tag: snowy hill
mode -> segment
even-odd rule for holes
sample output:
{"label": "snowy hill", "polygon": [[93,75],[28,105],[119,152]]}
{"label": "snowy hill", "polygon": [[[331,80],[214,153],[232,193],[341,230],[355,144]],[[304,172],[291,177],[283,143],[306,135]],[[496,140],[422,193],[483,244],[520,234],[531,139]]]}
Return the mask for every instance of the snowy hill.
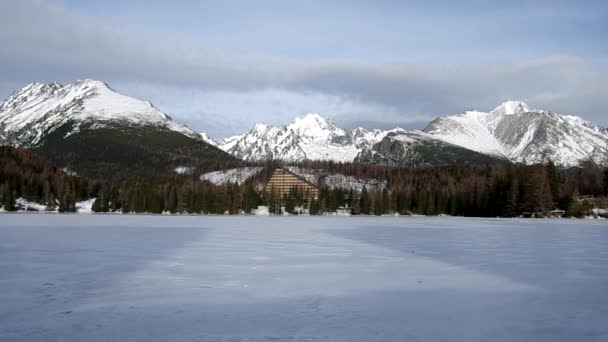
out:
{"label": "snowy hill", "polygon": [[502,104],[490,112],[468,111],[462,114],[437,118],[426,127],[424,131],[444,141],[482,153],[506,158],[514,162],[533,163],[545,162],[549,159],[560,165],[569,166],[577,165],[581,160],[593,160],[597,163],[604,163],[608,154],[608,133],[606,129],[575,116],[557,114],[552,112],[532,108],[523,102],[515,101],[510,101]]}
{"label": "snowy hill", "polygon": [[500,162],[501,159],[477,152],[471,150],[439,139],[430,134],[419,131],[407,131],[403,132],[390,133],[370,149],[367,149],[358,155],[355,161],[369,163],[389,165],[431,165],[454,164],[472,164],[479,163]]}
{"label": "snowy hill", "polygon": [[247,160],[263,160],[276,159],[288,161],[298,161],[306,159],[313,160],[353,161],[356,156],[365,148],[369,148],[375,143],[381,140],[389,131],[374,130],[370,131],[363,128],[358,128],[348,131],[337,127],[334,123],[318,114],[314,113],[297,119],[285,126],[271,126],[263,124],[258,124],[246,134],[227,138],[222,142],[218,144],[219,148],[239,158]]}
{"label": "snowy hill", "polygon": [[206,173],[200,176],[200,179],[211,182],[213,184],[218,185],[222,185],[231,183],[235,183],[241,185],[250,178],[254,176],[263,169],[260,167],[245,167],[241,168],[237,168]]}
{"label": "snowy hill", "polygon": [[0,104],[0,138],[4,143],[19,146],[38,146],[44,137],[67,123],[72,124],[72,130],[65,135],[69,135],[79,131],[81,125],[88,123],[94,123],[96,127],[103,127],[108,123],[119,123],[132,126],[150,126],[161,127],[196,139],[200,139],[198,134],[185,126],[173,120],[150,103],[120,94],[114,91],[105,83],[101,81],[85,79],[64,86],[56,83],[44,84],[36,83],[30,84],[14,92],[10,97]]}
{"label": "snowy hill", "polygon": [[33,149],[53,162],[56,166],[69,169],[85,177],[97,179],[124,179],[134,177],[155,177],[174,176],[182,168],[198,172],[209,171],[217,161],[222,161],[227,166],[240,166],[240,162],[208,143],[207,139],[160,111],[149,102],[119,94],[102,81],[86,79],[63,86],[56,83],[46,84],[30,84],[16,91],[0,105],[0,144],[27,147]]}
{"label": "snowy hill", "polygon": [[312,183],[318,185],[325,186],[331,189],[339,188],[342,189],[351,189],[355,191],[361,192],[364,187],[368,190],[380,191],[386,188],[386,181],[383,181],[375,179],[362,179],[337,173],[330,173],[324,170],[318,169],[305,169],[293,166],[288,166],[288,170]]}

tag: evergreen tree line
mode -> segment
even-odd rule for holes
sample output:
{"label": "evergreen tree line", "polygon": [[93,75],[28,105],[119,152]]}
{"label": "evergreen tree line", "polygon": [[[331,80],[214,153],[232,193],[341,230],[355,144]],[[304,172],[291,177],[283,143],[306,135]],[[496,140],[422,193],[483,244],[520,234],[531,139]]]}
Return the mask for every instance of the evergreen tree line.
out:
{"label": "evergreen tree line", "polygon": [[369,191],[365,188],[360,192],[356,192],[351,189],[321,189],[318,206],[320,212],[336,210],[339,206],[348,205],[354,214],[407,214],[471,216],[488,217],[544,216],[556,209],[565,211],[565,216],[582,216],[588,208],[585,203],[578,200],[580,195],[599,196],[608,196],[608,171],[592,164],[586,164],[574,169],[560,170],[551,162],[544,165],[510,165],[506,164],[455,166],[395,167],[382,167],[353,164],[317,163],[312,162],[302,166],[306,168],[319,168],[319,165],[330,164],[330,172],[349,174],[359,178],[385,179],[387,187],[380,191]]}
{"label": "evergreen tree line", "polygon": [[[387,186],[381,190],[369,190],[364,187],[362,191],[321,186],[318,198],[311,199],[296,188],[283,197],[260,190],[271,175],[277,163],[269,163],[262,172],[242,185],[232,184],[216,186],[206,182],[191,181],[181,184],[168,183],[160,185],[142,183],[117,187],[102,187],[94,210],[101,211],[121,210],[125,212],[179,212],[224,214],[247,213],[261,205],[267,205],[271,214],[280,214],[283,210],[296,215],[299,208],[307,208],[312,215],[335,211],[340,207],[349,207],[353,214],[381,215],[393,213],[435,215],[444,214],[460,216],[509,217],[525,215],[543,216],[555,209],[563,209],[568,216],[581,216],[586,208],[578,199],[580,194],[600,196],[608,192],[608,171],[590,165],[574,170],[559,170],[551,163],[544,165],[508,165],[401,167],[389,167],[370,170],[373,175],[384,174]],[[369,172],[364,166],[353,164],[354,169]],[[346,170],[338,168],[326,170],[329,174]]]}
{"label": "evergreen tree line", "polygon": [[207,182],[195,181],[177,183],[152,184],[144,183],[124,184],[120,186],[108,185],[102,186],[97,194],[92,210],[96,212],[109,212],[120,211],[124,213],[166,213],[219,214],[228,214],[249,213],[263,203],[262,198],[251,181],[243,185],[231,184],[219,186],[213,185]]}
{"label": "evergreen tree line", "polygon": [[463,216],[510,217],[524,215],[542,216],[554,209],[562,209],[570,216],[581,216],[587,208],[583,202],[578,201],[579,195],[608,196],[608,170],[589,163],[570,169],[558,169],[551,163],[543,165],[514,165],[510,164],[403,167],[381,166],[351,163],[305,162],[296,164],[299,168],[320,170],[327,174],[339,173],[362,179],[375,179],[385,181],[386,187],[381,190],[366,189],[362,190],[331,188],[318,184],[320,189],[318,198],[312,200],[297,189],[282,197],[272,193],[266,193],[262,189],[280,163],[272,161],[256,165],[263,166],[262,171],[243,184],[214,185],[191,176],[168,178],[153,182],[148,180],[122,181],[92,181],[69,175],[27,150],[0,146],[0,204],[7,210],[15,210],[15,199],[20,197],[56,208],[60,211],[75,211],[75,202],[95,197],[93,208],[95,212],[225,214],[249,213],[260,205],[267,205],[271,214],[280,214],[284,210],[291,213],[299,213],[298,208],[307,208],[312,215],[336,211],[339,207],[348,206],[353,214],[381,215],[394,213],[435,215],[444,214]]}
{"label": "evergreen tree line", "polygon": [[89,182],[85,179],[69,175],[53,166],[51,163],[28,150],[4,146],[0,146],[0,205],[7,211],[15,210],[15,200],[20,197],[29,201],[43,204],[52,209],[57,209],[61,212],[70,212],[76,210],[75,203],[88,198],[96,193],[95,189],[90,186]]}

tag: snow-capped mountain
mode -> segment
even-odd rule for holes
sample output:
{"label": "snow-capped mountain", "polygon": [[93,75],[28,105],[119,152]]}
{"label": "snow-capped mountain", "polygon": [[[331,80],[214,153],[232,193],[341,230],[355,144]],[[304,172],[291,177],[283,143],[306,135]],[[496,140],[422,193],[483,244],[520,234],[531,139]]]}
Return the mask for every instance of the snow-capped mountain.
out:
{"label": "snow-capped mountain", "polygon": [[306,159],[313,160],[353,161],[362,150],[369,148],[391,131],[372,130],[370,131],[363,128],[356,128],[350,131],[339,128],[332,122],[316,113],[312,113],[296,119],[286,126],[271,126],[263,124],[258,124],[246,134],[227,138],[216,145],[221,149],[239,158],[247,160],[261,160],[276,159],[288,161],[298,161]]}
{"label": "snow-capped mountain", "polygon": [[535,109],[525,103],[517,101],[509,101],[500,105],[490,112],[468,111],[462,114],[436,118],[423,131],[444,141],[482,153],[505,158],[513,162],[530,163],[537,163],[551,160],[557,164],[565,166],[577,165],[581,161],[590,159],[598,163],[605,163],[608,155],[608,133],[606,129],[575,116],[559,114],[543,110]]}
{"label": "snow-capped mountain", "polygon": [[219,160],[228,166],[240,166],[242,162],[209,144],[208,137],[201,136],[182,124],[175,121],[148,102],[123,95],[116,92],[103,82],[94,80],[81,80],[64,86],[56,83],[46,84],[31,84],[16,91],[0,105],[0,145],[4,144],[31,148],[52,161],[56,166],[69,169],[82,176],[94,179],[111,179],[122,180],[133,178],[173,177],[177,174],[188,176],[195,172],[212,171]]}
{"label": "snow-capped mountain", "polygon": [[200,133],[200,138],[205,142],[213,146],[217,147],[218,145],[218,144],[213,138],[209,137],[207,133],[203,132],[204,133]]}
{"label": "snow-capped mountain", "polygon": [[246,160],[268,160],[272,159],[289,160],[298,160],[305,159],[305,154],[300,144],[300,139],[293,131],[281,126],[270,126],[259,123],[244,136],[225,139],[227,143],[219,146],[221,149],[238,158]]}
{"label": "snow-capped mountain", "polygon": [[[308,114],[284,126],[256,125],[247,133],[215,141],[204,133],[196,133],[184,125],[175,121],[148,102],[117,93],[102,81],[86,79],[66,85],[34,83],[21,88],[0,104],[0,143],[41,149],[56,160],[64,153],[75,158],[84,151],[75,152],[69,144],[92,144],[101,150],[108,144],[128,145],[139,150],[163,149],[176,163],[175,152],[180,149],[190,156],[199,155],[226,157],[218,148],[237,158],[245,160],[261,160],[276,159],[288,161],[313,160],[330,160],[344,162],[368,160],[372,162],[382,159],[382,149],[389,145],[405,153],[407,149],[425,149],[427,158],[431,147],[440,145],[455,153],[453,146],[513,162],[536,163],[551,160],[560,165],[573,166],[584,160],[592,160],[599,164],[608,162],[608,133],[606,129],[575,116],[559,114],[533,108],[525,103],[517,101],[508,101],[488,112],[472,110],[458,115],[439,117],[422,129],[424,133],[399,129],[385,130],[359,128],[344,130],[318,114]],[[405,138],[423,142],[419,144],[409,144]],[[41,148],[48,142],[53,142],[45,149]],[[434,140],[439,140],[450,145],[442,145]],[[393,138],[385,140],[391,132]],[[465,155],[474,156],[461,150]]]}
{"label": "snow-capped mountain", "polygon": [[480,164],[505,161],[499,158],[473,151],[469,149],[456,145],[447,142],[437,138],[430,134],[420,131],[413,130],[411,131],[391,132],[371,148],[363,151],[356,157],[355,161],[369,163],[387,165],[433,165],[456,164]]}
{"label": "snow-capped mountain", "polygon": [[[356,128],[349,131],[339,128],[329,120],[317,114],[309,114],[284,126],[272,126],[258,124],[246,134],[227,138],[220,142],[211,142],[228,153],[245,160],[255,160],[278,159],[288,161],[297,161],[305,159],[344,161],[382,160],[380,151],[384,147],[375,145],[383,142],[383,146],[396,146],[401,138],[414,139],[425,144],[415,144],[417,150],[441,145],[456,154],[455,146],[503,160],[520,163],[537,163],[549,160],[563,166],[573,166],[590,159],[598,163],[607,163],[608,149],[608,133],[606,129],[575,116],[558,114],[534,108],[521,101],[506,101],[489,112],[472,110],[462,114],[436,118],[421,131],[405,131],[401,129],[385,130]],[[411,149],[414,145],[401,141],[402,148]],[[398,133],[389,141],[383,141],[390,133]],[[463,153],[480,160],[476,154]],[[444,146],[434,139],[450,144]],[[459,160],[453,156],[444,160]]]}
{"label": "snow-capped mountain", "polygon": [[0,143],[22,146],[37,146],[45,136],[53,132],[67,123],[71,124],[72,130],[65,135],[77,133],[83,124],[93,124],[97,127],[103,127],[108,123],[119,123],[128,125],[161,127],[193,138],[200,139],[198,134],[187,127],[173,120],[167,115],[156,108],[150,102],[137,99],[120,94],[111,89],[106,83],[97,80],[85,79],[66,85],[62,85],[55,83],[46,84],[36,83],[30,84],[16,91],[0,105]]}

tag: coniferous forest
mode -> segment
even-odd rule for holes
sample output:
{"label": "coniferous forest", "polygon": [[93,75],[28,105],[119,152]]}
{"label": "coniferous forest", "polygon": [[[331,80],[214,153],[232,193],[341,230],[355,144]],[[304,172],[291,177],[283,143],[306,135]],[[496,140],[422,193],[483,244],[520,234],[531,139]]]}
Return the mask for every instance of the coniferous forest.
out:
{"label": "coniferous forest", "polygon": [[559,169],[552,163],[533,165],[498,164],[401,167],[367,165],[358,163],[304,162],[295,165],[302,168],[321,170],[330,174],[338,173],[363,179],[385,180],[386,188],[374,191],[363,188],[361,192],[351,189],[320,187],[319,199],[310,201],[296,191],[281,198],[272,193],[265,193],[262,189],[279,163],[272,161],[256,165],[263,167],[262,171],[242,184],[213,185],[193,175],[177,175],[151,181],[140,177],[121,181],[87,179],[68,174],[29,150],[10,147],[0,147],[0,202],[5,211],[14,210],[17,197],[43,204],[62,212],[74,212],[76,202],[96,197],[92,210],[96,212],[221,214],[250,213],[260,205],[268,206],[270,213],[279,214],[282,206],[286,212],[297,213],[297,208],[307,208],[312,215],[336,211],[339,207],[348,206],[354,215],[412,214],[492,217],[545,216],[557,209],[563,209],[565,216],[583,217],[592,205],[579,198],[587,196],[601,198],[608,195],[608,170],[591,163],[585,163],[576,168]]}
{"label": "coniferous forest", "polygon": [[68,212],[75,211],[75,202],[89,198],[99,190],[85,179],[69,175],[54,166],[48,161],[29,150],[10,147],[0,146],[0,203],[6,211],[15,210],[15,200],[20,197],[38,203],[57,208],[60,212]]}

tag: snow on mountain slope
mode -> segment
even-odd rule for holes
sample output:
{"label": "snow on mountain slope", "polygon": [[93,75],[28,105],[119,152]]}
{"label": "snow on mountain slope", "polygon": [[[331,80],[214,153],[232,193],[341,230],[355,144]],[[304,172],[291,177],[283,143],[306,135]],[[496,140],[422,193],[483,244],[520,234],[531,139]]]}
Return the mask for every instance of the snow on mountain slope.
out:
{"label": "snow on mountain slope", "polygon": [[305,154],[300,144],[300,138],[292,131],[285,127],[277,126],[270,126],[263,124],[256,124],[254,128],[247,133],[241,136],[225,139],[225,142],[220,148],[238,158],[246,160],[268,160],[272,159],[289,160],[300,160],[305,159]]}
{"label": "snow on mountain slope", "polygon": [[15,92],[7,99],[0,104],[0,129],[3,137],[1,143],[6,143],[22,146],[36,146],[42,138],[68,122],[73,123],[75,133],[81,124],[87,122],[95,123],[96,127],[103,127],[105,122],[118,122],[130,125],[149,125],[162,127],[188,136],[197,139],[201,139],[199,135],[184,125],[176,122],[155,107],[150,102],[140,100],[117,93],[102,81],[86,79],[63,86],[56,83],[44,84],[36,83],[30,84]]}
{"label": "snow on mountain slope", "polygon": [[[374,158],[373,146],[380,142],[390,133],[396,133],[394,140],[410,138],[415,135],[417,140],[428,138],[423,149],[438,148],[441,144],[435,141],[429,142],[430,137],[471,151],[514,162],[529,163],[545,162],[550,159],[559,165],[568,166],[576,165],[582,160],[591,159],[598,163],[606,162],[608,135],[605,129],[574,116],[562,115],[543,110],[536,109],[521,101],[506,101],[489,112],[472,110],[458,115],[440,117],[430,122],[423,131],[428,137],[419,131],[408,131],[398,128],[386,131],[376,129],[370,130],[359,128],[347,131],[338,127],[329,120],[315,113],[297,119],[285,126],[270,126],[259,124],[246,134],[225,139],[217,146],[234,156],[247,160],[257,160],[278,159],[287,161],[314,160],[330,160],[344,162],[354,161],[360,155],[366,155],[359,160]],[[449,149],[452,153],[456,153],[456,149],[442,145],[443,150]],[[463,150],[458,150],[468,156],[481,159]],[[430,158],[437,162],[447,158]],[[425,151],[427,161],[430,151]],[[393,146],[391,142],[384,143]]]}
{"label": "snow on mountain slope", "polygon": [[468,111],[463,114],[445,117],[440,117],[432,121],[423,131],[449,143],[464,147],[481,153],[499,156],[504,156],[504,150],[500,143],[496,140],[488,126],[492,124],[491,119],[491,114],[477,111]]}
{"label": "snow on mountain slope", "polygon": [[201,175],[200,179],[208,181],[216,185],[221,185],[231,183],[235,183],[241,185],[248,179],[259,173],[263,169],[260,167],[246,167],[242,168],[237,168],[225,170],[206,173]]}
{"label": "snow on mountain slope", "polygon": [[380,191],[386,188],[386,181],[383,181],[375,179],[362,179],[351,176],[344,175],[339,173],[329,174],[324,170],[305,169],[289,165],[288,170],[314,184],[321,184],[330,188],[352,189],[359,192],[365,187],[368,190]]}
{"label": "snow on mountain slope", "polygon": [[352,140],[353,144],[360,150],[365,149],[369,149],[376,143],[382,140],[388,133],[397,132],[401,132],[406,131],[401,128],[397,128],[389,130],[382,130],[376,129],[368,130],[364,128],[359,127],[353,129],[350,133]]}
{"label": "snow on mountain slope", "polygon": [[549,112],[539,112],[535,113],[525,113],[517,114],[503,118],[498,124],[494,132],[495,137],[504,146],[506,155],[514,162],[539,163],[549,159],[561,165],[573,166],[584,160],[592,160],[599,164],[606,163],[608,154],[608,133],[605,129],[585,121],[578,117],[557,114]]}
{"label": "snow on mountain slope", "polygon": [[370,149],[363,150],[354,161],[385,165],[434,165],[457,164],[482,164],[492,162],[500,162],[500,159],[495,158],[460,146],[446,142],[430,134],[420,131],[408,131],[394,132],[390,133]]}
{"label": "snow on mountain slope", "polygon": [[287,129],[292,131],[305,141],[323,143],[345,136],[347,134],[344,130],[337,127],[332,122],[316,113],[310,113],[301,118],[295,118],[293,122],[287,125]]}
{"label": "snow on mountain slope", "polygon": [[[27,147],[40,146],[44,137],[54,132],[64,138],[77,133],[82,129],[93,129],[119,125],[148,127],[153,126],[169,130],[217,147],[238,158],[246,160],[263,160],[274,159],[287,161],[314,160],[353,161],[362,153],[373,158],[374,146],[380,142],[390,133],[395,133],[402,138],[407,136],[407,131],[398,128],[388,131],[357,128],[348,131],[338,127],[331,121],[315,113],[299,118],[284,126],[273,126],[258,124],[247,133],[216,141],[204,133],[196,133],[184,125],[175,121],[148,102],[116,93],[102,81],[87,79],[65,85],[32,83],[15,92],[0,105],[0,143]],[[469,111],[462,114],[436,118],[423,131],[434,138],[465,149],[515,162],[536,163],[551,160],[560,165],[572,166],[589,159],[599,163],[608,163],[608,131],[579,117],[559,114],[533,108],[521,101],[507,101],[489,112]],[[440,144],[434,142],[424,145],[426,149]],[[409,132],[414,135],[421,137],[420,132]],[[384,142],[388,147],[393,142]]]}
{"label": "snow on mountain slope", "polygon": [[509,115],[526,113],[531,112],[543,112],[532,108],[527,104],[521,101],[506,101],[495,108],[491,113],[501,115]]}
{"label": "snow on mountain slope", "polygon": [[262,160],[275,159],[287,161],[314,160],[330,160],[344,162],[352,161],[365,148],[369,148],[375,143],[381,140],[388,132],[377,130],[369,131],[363,128],[356,128],[349,132],[337,127],[334,123],[318,114],[314,113],[297,119],[285,126],[270,126],[263,124],[258,124],[246,134],[227,138],[217,147],[237,157],[247,160]]}
{"label": "snow on mountain slope", "polygon": [[204,133],[200,133],[200,138],[207,143],[213,146],[217,147],[218,145],[217,141],[216,141],[212,138],[207,135],[209,134],[202,132]]}
{"label": "snow on mountain slope", "polygon": [[549,159],[560,165],[567,166],[577,165],[580,161],[590,159],[598,163],[605,163],[608,153],[608,133],[605,129],[575,116],[562,115],[542,110],[534,109],[522,102],[516,101],[509,101],[500,105],[490,112],[468,111],[462,114],[437,118],[426,127],[424,131],[444,141],[482,153],[506,158],[514,162],[531,163],[545,162]]}

